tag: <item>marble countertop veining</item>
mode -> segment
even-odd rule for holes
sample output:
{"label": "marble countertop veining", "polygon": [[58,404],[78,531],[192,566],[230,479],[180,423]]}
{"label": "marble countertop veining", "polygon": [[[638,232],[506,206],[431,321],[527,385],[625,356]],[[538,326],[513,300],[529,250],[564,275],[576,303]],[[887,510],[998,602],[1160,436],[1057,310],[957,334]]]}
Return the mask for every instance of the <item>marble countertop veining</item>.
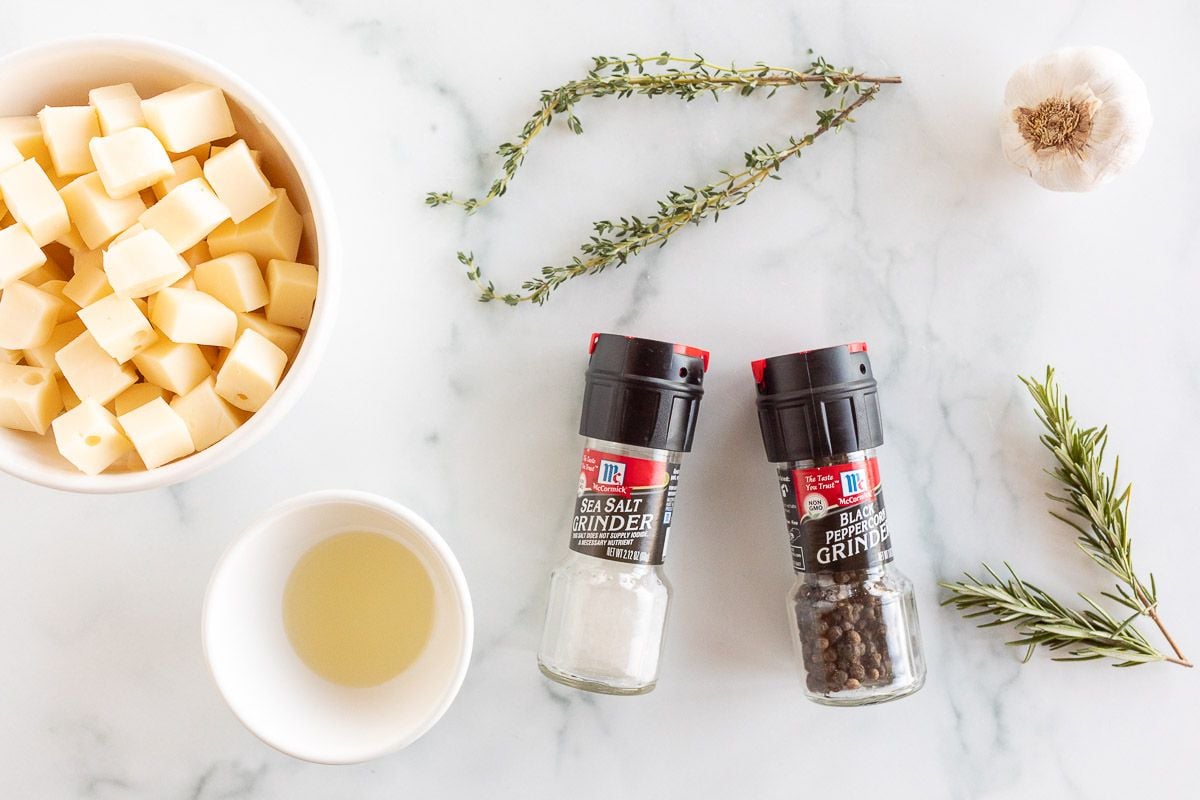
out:
{"label": "marble countertop veining", "polygon": [[[289,117],[323,166],[343,225],[346,270],[341,317],[322,369],[306,397],[270,436],[227,467],[174,489],[120,497],[65,496],[0,475],[0,796],[7,798],[612,797],[783,797],[862,794],[928,798],[1092,798],[1195,795],[1200,675],[1167,665],[1116,671],[1100,664],[1056,665],[1040,654],[1024,667],[995,631],[979,631],[938,605],[936,582],[987,560],[1013,559],[1025,576],[1057,590],[1108,584],[1047,513],[1035,419],[1015,377],[1054,362],[1083,419],[1110,423],[1124,473],[1136,480],[1133,520],[1139,566],[1157,574],[1164,614],[1194,659],[1200,652],[1200,619],[1193,596],[1200,544],[1193,513],[1200,373],[1195,327],[1200,109],[1188,96],[1200,15],[1194,3],[957,3],[612,0],[603,4],[302,0],[190,3],[40,1],[7,4],[0,52],[62,35],[131,32],[175,41],[219,60],[257,85]],[[420,510],[454,546],[474,591],[477,649],[462,694],[441,723],[408,751],[354,768],[315,767],[277,754],[244,730],[221,701],[204,668],[197,628],[206,579],[219,553],[247,522],[285,496],[331,486],[377,491]],[[782,608],[790,577],[782,514],[756,426],[748,361],[766,354],[867,339],[881,386],[888,442],[881,454],[899,566],[916,582],[930,674],[926,688],[905,701],[854,711],[815,707],[801,697]],[[713,358],[694,451],[686,461],[668,570],[676,589],[660,688],[641,699],[595,697],[550,685],[534,666],[549,568],[563,553],[581,442],[575,434],[588,333],[607,329],[707,346]],[[751,146],[806,129],[814,97],[584,102],[585,137],[547,132],[503,202],[472,218],[423,207],[427,189],[482,190],[497,162],[488,153],[520,128],[540,90],[577,75],[597,52],[694,50],[718,60],[802,63],[810,46],[834,62],[902,74],[905,82],[861,111],[855,129],[824,139],[743,207],[614,272],[568,285],[543,309],[477,305],[453,254],[468,246],[500,285],[570,255],[592,219],[644,208],[666,188],[708,179]],[[1058,45],[1099,43],[1121,51],[1148,82],[1156,123],[1142,163],[1093,195],[1053,195],[1006,167],[995,133],[1004,81],[1017,65]]]}

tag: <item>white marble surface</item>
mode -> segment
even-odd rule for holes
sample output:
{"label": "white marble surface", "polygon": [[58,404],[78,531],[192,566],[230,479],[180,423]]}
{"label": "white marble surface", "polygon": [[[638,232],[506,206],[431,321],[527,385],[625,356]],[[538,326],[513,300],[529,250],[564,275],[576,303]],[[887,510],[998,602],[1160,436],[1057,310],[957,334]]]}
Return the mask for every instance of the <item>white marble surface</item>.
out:
{"label": "white marble surface", "polygon": [[[176,41],[220,60],[259,86],[294,122],[324,167],[344,226],[347,270],[341,320],[317,381],[288,419],[255,449],[215,473],[171,490],[109,499],[63,495],[0,478],[0,795],[13,798],[785,797],[847,794],[931,798],[1191,796],[1200,728],[1200,674],[1158,664],[1122,672],[1097,664],[1020,663],[996,631],[978,631],[938,605],[935,581],[986,560],[1014,559],[1027,576],[1057,589],[1108,583],[1046,514],[1036,424],[1014,376],[1055,362],[1085,419],[1109,422],[1127,474],[1137,480],[1133,519],[1139,564],[1158,575],[1164,614],[1194,658],[1200,651],[1194,580],[1200,553],[1193,507],[1200,365],[1195,329],[1200,108],[1190,98],[1200,14],[1192,4],[1010,3],[990,12],[966,3],[608,2],[603,4],[354,2],[69,3],[46,0],[6,4],[0,51],[69,33],[139,33]],[[356,768],[313,767],[275,753],[242,729],[213,689],[197,637],[200,605],[211,564],[244,524],[280,498],[322,487],[357,487],[391,496],[423,512],[455,547],[474,590],[478,628],[475,660],[459,699],[438,727],[408,751]],[[755,423],[749,359],[854,339],[868,339],[884,397],[888,443],[882,454],[899,564],[917,583],[931,678],[918,696],[869,710],[829,710],[805,702],[795,678],[782,605],[790,578],[781,511]],[[534,667],[549,568],[562,554],[581,441],[575,436],[587,337],[595,329],[666,338],[711,348],[714,358],[694,452],[686,464],[669,570],[677,591],[660,689],[641,699],[603,699],[551,686]],[[698,50],[717,60],[802,62],[809,46],[836,62],[904,75],[905,84],[862,111],[857,129],[823,141],[745,206],[612,274],[575,283],[542,309],[477,305],[452,256],[469,245],[499,283],[568,255],[593,218],[642,209],[666,188],[707,179],[752,145],[806,129],[814,99],[793,93],[744,101],[609,100],[580,107],[587,135],[548,132],[505,201],[471,220],[421,205],[427,189],[483,189],[496,162],[488,153],[521,126],[538,91],[578,74],[595,52]],[[1147,80],[1157,121],[1144,159],[1133,172],[1092,196],[1052,195],[1007,169],[997,150],[996,121],[1003,84],[1017,64],[1063,44],[1100,43],[1122,51]]]}

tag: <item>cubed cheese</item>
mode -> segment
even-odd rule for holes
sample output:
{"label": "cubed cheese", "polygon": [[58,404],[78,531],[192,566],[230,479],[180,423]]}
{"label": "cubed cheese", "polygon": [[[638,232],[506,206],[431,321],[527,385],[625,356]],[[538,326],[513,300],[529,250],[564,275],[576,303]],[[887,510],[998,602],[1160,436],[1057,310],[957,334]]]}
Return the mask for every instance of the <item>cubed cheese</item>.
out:
{"label": "cubed cheese", "polygon": [[151,469],[192,453],[195,449],[186,422],[161,398],[157,398],[119,416],[118,421],[147,468]]}
{"label": "cubed cheese", "polygon": [[81,401],[64,377],[59,373],[56,377],[56,382],[61,396],[63,400],[64,408],[68,411],[75,408],[81,404]]}
{"label": "cubed cheese", "polygon": [[149,188],[174,174],[171,161],[162,145],[150,130],[140,127],[135,127],[91,140],[90,147],[97,171],[109,196],[115,198],[123,198]]}
{"label": "cubed cheese", "polygon": [[189,271],[187,265],[177,254],[175,250],[157,230],[145,230],[113,245],[104,254],[104,270],[115,293],[128,297],[144,297],[159,291],[183,277]]}
{"label": "cubed cheese", "polygon": [[24,225],[17,223],[0,230],[0,290],[27,275],[46,262],[46,256]]}
{"label": "cubed cheese", "polygon": [[26,362],[31,365],[47,369],[56,375],[62,374],[56,358],[58,351],[77,338],[86,329],[84,323],[77,319],[71,319],[56,326],[47,342],[41,345],[23,350],[23,355]]}
{"label": "cubed cheese", "polygon": [[62,189],[60,195],[65,204],[71,220],[88,250],[96,250],[134,224],[146,209],[146,205],[136,192],[120,199],[113,199],[104,187],[99,173],[93,172],[76,179]]}
{"label": "cubed cheese", "polygon": [[[0,347],[11,349],[23,349],[45,344],[49,339],[57,323],[58,314],[62,307],[62,301],[57,297],[22,281],[16,281],[9,285],[0,296]],[[234,318],[234,331],[237,326]]]}
{"label": "cubed cheese", "polygon": [[92,475],[102,472],[131,450],[132,446],[122,431],[115,416],[95,400],[85,399],[79,405],[55,419],[52,425],[58,451],[69,461],[82,471]]}
{"label": "cubed cheese", "polygon": [[50,152],[54,170],[60,176],[79,175],[94,171],[95,167],[89,148],[90,139],[101,136],[96,110],[90,106],[45,107],[37,115],[41,125],[43,138]]}
{"label": "cubed cheese", "polygon": [[172,174],[164,178],[152,187],[156,199],[160,200],[176,187],[191,180],[203,177],[202,167],[196,157],[190,155],[172,161]]}
{"label": "cubed cheese", "polygon": [[236,314],[211,295],[195,290],[167,288],[157,294],[151,316],[153,324],[174,342],[232,347],[235,339],[237,328]]}
{"label": "cubed cheese", "polygon": [[166,339],[160,339],[158,343],[134,357],[133,362],[137,369],[147,381],[163,388],[175,394],[184,394],[192,389],[212,372],[197,344],[179,344]]}
{"label": "cubed cheese", "polygon": [[90,332],[85,331],[57,352],[56,359],[63,375],[76,393],[83,400],[91,399],[101,404],[106,404],[130,386],[137,382],[137,374],[132,365],[119,363],[101,348]]}
{"label": "cubed cheese", "polygon": [[229,254],[197,265],[194,270],[195,283],[200,290],[218,299],[226,306],[236,312],[250,312],[263,307],[270,299],[267,284],[253,256],[245,252]]}
{"label": "cubed cheese", "polygon": [[252,412],[259,410],[270,398],[277,387],[287,363],[287,355],[258,332],[247,329],[242,332],[218,372],[215,384],[216,393],[237,408]]}
{"label": "cubed cheese", "polygon": [[20,164],[0,173],[0,190],[15,220],[23,224],[39,247],[43,246],[68,233],[72,227],[66,207],[56,188],[38,162],[32,159],[28,159]]}
{"label": "cubed cheese", "polygon": [[156,230],[170,243],[176,253],[181,253],[195,246],[229,218],[229,211],[218,199],[204,179],[193,179],[174,188],[157,203],[142,214],[139,220],[147,229]]}
{"label": "cubed cheese", "polygon": [[203,165],[204,176],[222,203],[229,209],[231,220],[235,223],[241,222],[274,201],[275,197],[272,187],[254,159],[244,140],[240,140],[210,157]]}
{"label": "cubed cheese", "polygon": [[240,223],[225,221],[208,236],[208,245],[214,258],[240,251],[248,252],[262,263],[275,259],[294,261],[298,255],[303,226],[302,218],[289,199],[285,190],[275,189],[276,199],[264,208]]}
{"label": "cubed cheese", "polygon": [[62,235],[55,240],[58,243],[63,245],[73,252],[87,249],[76,227],[72,224],[68,232]]}
{"label": "cubed cheese", "polygon": [[142,406],[155,399],[166,399],[167,392],[160,387],[150,383],[142,382],[134,385],[127,389],[115,398],[113,402],[114,411],[119,416]]}
{"label": "cubed cheese", "polygon": [[131,238],[147,230],[140,222],[136,222],[123,231],[110,242],[110,246]]}
{"label": "cubed cheese", "polygon": [[102,297],[114,293],[105,273],[100,265],[102,254],[98,251],[91,251],[77,254],[74,274],[63,289],[63,294],[78,306],[83,307],[91,304]]}
{"label": "cubed cheese", "polygon": [[215,380],[210,376],[189,392],[170,401],[171,406],[185,422],[197,451],[206,449],[229,435],[243,423],[248,415],[232,406],[215,393]]}
{"label": "cubed cheese", "polygon": [[317,270],[313,265],[277,260],[270,260],[267,265],[266,278],[270,298],[265,308],[266,318],[273,323],[306,330],[310,322],[317,291]]}
{"label": "cubed cheese", "polygon": [[0,139],[0,172],[16,166],[26,159],[20,151],[12,142]]}
{"label": "cubed cheese", "polygon": [[9,142],[15,146],[24,158],[33,158],[46,170],[52,169],[52,162],[49,151],[42,136],[41,124],[36,116],[0,118],[0,141]]}
{"label": "cubed cheese", "polygon": [[199,264],[211,260],[212,256],[206,242],[202,241],[193,247],[181,253],[181,257],[193,268]]}
{"label": "cubed cheese", "polygon": [[[249,149],[249,153],[255,164],[262,168],[262,156],[260,151],[252,148]],[[210,151],[209,156],[210,158],[217,155],[227,148],[222,146],[212,145]]]}
{"label": "cubed cheese", "polygon": [[80,310],[78,315],[101,348],[119,363],[129,361],[133,356],[157,342],[158,338],[147,319],[134,301],[116,294],[111,294]]}
{"label": "cubed cheese", "polygon": [[148,126],[171,152],[179,153],[203,144],[234,135],[236,131],[224,94],[218,87],[200,83],[192,83],[163,93],[143,101],[142,108]]}
{"label": "cubed cheese", "polygon": [[78,305],[72,300],[66,296],[64,292],[67,282],[63,280],[49,280],[37,285],[39,289],[60,299],[63,304],[58,314],[57,323],[61,324],[75,317],[79,309]]}
{"label": "cubed cheese", "polygon": [[30,366],[19,366],[0,363],[0,427],[45,434],[54,418],[64,408],[54,375],[48,370]]}
{"label": "cubed cheese", "polygon": [[132,84],[126,83],[92,89],[89,93],[89,103],[96,112],[102,136],[108,136],[133,127],[144,127],[145,120],[141,107],[141,99]]}
{"label": "cubed cheese", "polygon": [[261,312],[238,314],[239,323],[238,332],[239,337],[244,329],[250,329],[259,333],[285,352],[289,360],[295,357],[301,343],[302,335],[300,331],[284,326],[269,322]]}

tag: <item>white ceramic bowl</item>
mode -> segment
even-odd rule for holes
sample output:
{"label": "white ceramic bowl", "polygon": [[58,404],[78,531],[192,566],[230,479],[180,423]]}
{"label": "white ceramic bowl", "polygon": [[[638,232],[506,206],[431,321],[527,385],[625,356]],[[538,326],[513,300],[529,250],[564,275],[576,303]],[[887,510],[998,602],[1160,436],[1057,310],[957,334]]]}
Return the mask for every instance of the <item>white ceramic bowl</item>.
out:
{"label": "white ceramic bowl", "polygon": [[328,192],[313,159],[278,111],[245,81],[210,60],[179,47],[154,40],[126,37],[96,36],[55,41],[24,49],[0,59],[0,116],[34,114],[45,105],[85,105],[89,88],[130,81],[144,98],[195,80],[210,83],[223,88],[240,135],[262,154],[264,170],[276,185],[282,186],[304,218],[304,237],[299,260],[319,266],[318,290],[312,321],[297,357],[272,398],[247,423],[224,440],[199,453],[156,469],[84,475],[59,455],[51,437],[0,429],[0,470],[38,484],[62,490],[92,493],[115,493],[157,488],[190,479],[228,460],[260,439],[288,412],[311,381],[332,329],[340,268],[336,227]]}
{"label": "white ceramic bowl", "polygon": [[[418,739],[441,718],[459,691],[470,661],[473,639],[473,614],[465,578],[453,553],[432,527],[414,512],[389,500],[362,492],[324,491],[293,498],[268,512],[231,545],[215,567],[204,604],[202,634],[206,657],[217,686],[235,715],[264,742],[292,756],[317,763],[342,764],[362,762],[400,749]],[[394,537],[418,556],[432,579],[435,592],[435,618],[430,640],[416,662],[392,680],[372,688],[344,688],[318,677],[301,661],[288,641],[282,619],[282,599],[287,579],[300,557],[321,540],[343,531],[371,531]]]}

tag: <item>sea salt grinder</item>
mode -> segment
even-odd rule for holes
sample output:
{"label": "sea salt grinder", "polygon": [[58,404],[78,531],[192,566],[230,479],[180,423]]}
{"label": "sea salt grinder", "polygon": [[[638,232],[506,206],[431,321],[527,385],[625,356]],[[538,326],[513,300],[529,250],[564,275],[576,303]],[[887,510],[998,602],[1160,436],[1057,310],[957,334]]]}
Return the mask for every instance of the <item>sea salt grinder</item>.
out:
{"label": "sea salt grinder", "polygon": [[549,602],[538,658],[540,670],[552,680],[573,687],[606,694],[635,695],[651,691],[656,684],[665,624],[672,591],[663,570],[682,456],[691,449],[709,353],[679,344],[608,334],[593,334],[579,434],[586,437],[569,545],[571,552],[552,572]]}
{"label": "sea salt grinder", "polygon": [[892,544],[875,449],[884,443],[877,388],[864,342],[761,359],[752,364],[758,395],[758,415],[768,460],[776,464],[789,533],[796,580],[788,598],[793,640],[809,699],[824,705],[849,706],[881,702],[911,694],[921,687],[926,677],[912,583],[892,565]]}

